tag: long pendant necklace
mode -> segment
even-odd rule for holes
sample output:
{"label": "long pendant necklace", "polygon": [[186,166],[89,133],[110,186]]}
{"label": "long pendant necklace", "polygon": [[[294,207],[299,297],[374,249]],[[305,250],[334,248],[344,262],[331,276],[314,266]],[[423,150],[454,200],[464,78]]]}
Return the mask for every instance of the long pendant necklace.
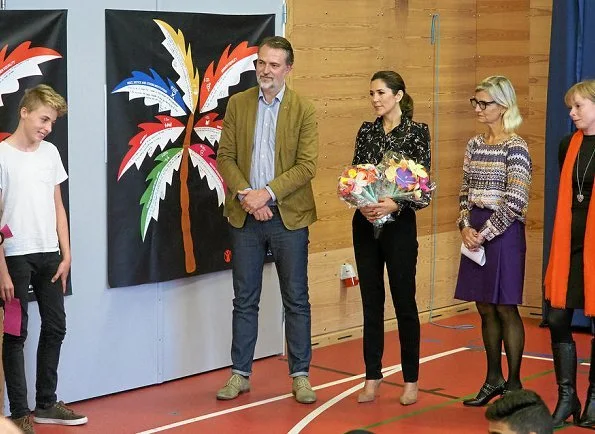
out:
{"label": "long pendant necklace", "polygon": [[581,203],[584,199],[584,195],[582,194],[583,190],[582,187],[583,187],[586,174],[587,171],[595,154],[595,149],[594,149],[590,158],[585,168],[585,170],[583,174],[582,181],[579,182],[579,170],[580,152],[580,148],[579,151],[577,155],[576,174],[578,193],[576,196],[579,203]]}

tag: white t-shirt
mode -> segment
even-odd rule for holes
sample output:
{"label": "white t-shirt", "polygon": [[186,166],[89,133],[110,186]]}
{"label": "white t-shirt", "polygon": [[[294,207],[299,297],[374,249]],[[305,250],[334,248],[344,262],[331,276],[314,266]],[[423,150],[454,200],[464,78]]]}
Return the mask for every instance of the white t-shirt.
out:
{"label": "white t-shirt", "polygon": [[14,236],[5,240],[4,244],[5,256],[10,256],[59,251],[59,246],[56,225],[56,216],[54,196],[55,186],[63,182],[68,177],[64,168],[57,148],[49,142],[42,141],[35,152],[23,152],[3,141],[0,144],[0,187],[3,203],[3,210],[0,222],[0,228],[7,224]]}

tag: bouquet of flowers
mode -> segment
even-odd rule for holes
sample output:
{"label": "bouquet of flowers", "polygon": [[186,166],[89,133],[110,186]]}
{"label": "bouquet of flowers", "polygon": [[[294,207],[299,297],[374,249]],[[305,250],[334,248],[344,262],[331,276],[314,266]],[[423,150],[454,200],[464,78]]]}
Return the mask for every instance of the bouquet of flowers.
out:
{"label": "bouquet of flowers", "polygon": [[383,159],[377,168],[379,172],[379,181],[375,188],[378,197],[389,197],[396,201],[409,201],[422,204],[429,202],[429,193],[435,189],[436,185],[430,181],[428,173],[424,166],[418,163],[402,154],[390,151],[384,155]]}
{"label": "bouquet of flowers", "polygon": [[[378,182],[380,174],[376,166],[370,163],[346,167],[339,178],[338,187],[338,196],[347,203],[358,208],[375,203],[378,203],[378,199],[383,196],[378,196],[375,188]],[[387,215],[374,221],[373,224],[375,228],[375,236],[384,223],[394,220],[391,215]]]}
{"label": "bouquet of flowers", "polygon": [[[435,184],[431,183],[426,169],[420,164],[402,154],[390,151],[386,153],[381,163],[376,166],[372,164],[361,164],[354,166],[348,166],[339,177],[338,188],[338,194],[340,198],[349,204],[358,208],[378,202],[380,198],[390,198],[395,201],[408,201],[420,204],[427,204],[430,199],[429,193],[435,189]],[[394,220],[391,214],[373,221],[375,238],[379,238],[382,226],[386,223]]]}

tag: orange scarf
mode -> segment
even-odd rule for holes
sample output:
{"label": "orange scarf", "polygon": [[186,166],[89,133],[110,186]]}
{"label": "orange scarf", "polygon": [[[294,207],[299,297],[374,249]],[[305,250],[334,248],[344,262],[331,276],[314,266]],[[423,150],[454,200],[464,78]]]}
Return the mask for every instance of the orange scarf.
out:
{"label": "orange scarf", "polygon": [[[579,129],[572,137],[561,171],[557,205],[552,238],[549,260],[545,278],[545,289],[546,297],[554,308],[565,308],[568,282],[570,269],[571,233],[573,190],[572,184],[573,180],[574,165],[583,140],[583,132]],[[584,256],[583,260],[584,274],[585,314],[589,316],[595,316],[595,219],[587,217],[584,245]],[[595,216],[595,199],[593,195],[595,188],[595,183],[594,186],[588,211],[588,215]]]}

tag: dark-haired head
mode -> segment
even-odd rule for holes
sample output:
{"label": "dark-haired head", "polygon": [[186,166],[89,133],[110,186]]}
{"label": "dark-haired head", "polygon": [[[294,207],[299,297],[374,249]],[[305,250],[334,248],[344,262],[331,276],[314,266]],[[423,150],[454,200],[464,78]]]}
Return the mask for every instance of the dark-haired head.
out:
{"label": "dark-haired head", "polygon": [[489,432],[494,433],[501,432],[504,427],[517,434],[553,434],[553,420],[547,407],[541,398],[534,392],[530,390],[519,390],[510,392],[497,400],[487,409],[485,416],[489,423]]}
{"label": "dark-haired head", "polygon": [[290,66],[294,64],[294,54],[292,46],[290,42],[286,38],[279,36],[271,36],[263,39],[260,43],[258,47],[259,51],[264,46],[271,48],[284,50],[286,54],[286,64]]}
{"label": "dark-haired head", "polygon": [[395,96],[400,91],[404,92],[399,104],[403,116],[412,119],[413,115],[414,105],[413,100],[410,95],[406,92],[406,88],[404,80],[397,72],[387,70],[383,71],[379,71],[373,74],[371,81],[378,80],[382,80]]}

